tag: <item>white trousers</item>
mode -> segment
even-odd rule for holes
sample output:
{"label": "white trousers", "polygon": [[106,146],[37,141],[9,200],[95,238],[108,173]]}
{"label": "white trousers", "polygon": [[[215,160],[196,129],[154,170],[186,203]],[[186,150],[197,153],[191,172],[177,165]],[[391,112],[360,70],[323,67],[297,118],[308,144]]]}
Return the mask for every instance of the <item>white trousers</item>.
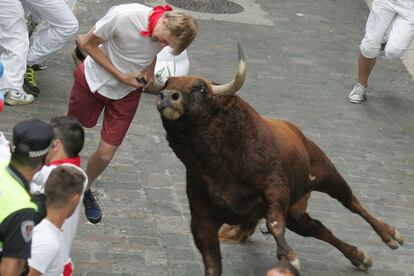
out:
{"label": "white trousers", "polygon": [[0,0],[0,62],[2,62],[4,66],[4,73],[0,80],[0,91],[4,94],[5,90],[12,89],[21,91],[22,89],[24,75],[26,68],[27,55],[29,44],[28,34],[22,4],[20,0]]}
{"label": "white trousers", "polygon": [[28,65],[38,64],[42,63],[52,55],[62,48],[66,42],[76,34],[79,26],[78,22],[69,5],[73,6],[75,2],[71,0],[67,3],[63,0],[21,0],[27,10],[29,10],[35,13],[37,18],[41,19],[46,24],[37,33],[29,49],[27,60]]}
{"label": "white trousers", "polygon": [[409,46],[414,37],[414,0],[374,0],[372,6],[366,25],[365,35],[361,43],[360,48],[361,54],[367,58],[375,58],[378,54],[385,35],[388,28],[390,27],[390,31],[385,49],[385,58],[398,58],[402,56]]}

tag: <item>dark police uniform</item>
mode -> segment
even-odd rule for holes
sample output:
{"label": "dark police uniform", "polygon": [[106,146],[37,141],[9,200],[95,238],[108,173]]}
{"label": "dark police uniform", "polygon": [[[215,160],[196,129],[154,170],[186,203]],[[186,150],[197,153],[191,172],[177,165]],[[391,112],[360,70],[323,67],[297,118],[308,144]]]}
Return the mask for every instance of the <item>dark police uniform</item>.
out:
{"label": "dark police uniform", "polygon": [[34,220],[37,209],[36,204],[31,201],[28,183],[22,175],[7,162],[0,163],[0,248],[1,256],[23,259],[30,257],[31,236],[34,225]]}
{"label": "dark police uniform", "polygon": [[[30,193],[29,184],[22,174],[10,163],[8,162],[0,162],[0,262],[2,257],[7,257],[21,259],[26,259],[30,257],[32,231],[35,224],[38,207],[31,197]],[[25,158],[29,158],[45,157],[50,148],[53,137],[53,130],[50,125],[42,121],[34,119],[17,123],[13,131],[13,143],[14,147],[13,154],[22,156]]]}

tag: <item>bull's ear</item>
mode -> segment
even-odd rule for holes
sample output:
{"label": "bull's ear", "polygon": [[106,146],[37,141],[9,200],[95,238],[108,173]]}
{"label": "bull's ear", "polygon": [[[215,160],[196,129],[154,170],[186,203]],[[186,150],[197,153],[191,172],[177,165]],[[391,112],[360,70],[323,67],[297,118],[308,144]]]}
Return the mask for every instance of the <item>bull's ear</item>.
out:
{"label": "bull's ear", "polygon": [[207,88],[205,82],[203,80],[199,79],[197,80],[193,83],[192,92],[199,92],[203,93],[207,92]]}

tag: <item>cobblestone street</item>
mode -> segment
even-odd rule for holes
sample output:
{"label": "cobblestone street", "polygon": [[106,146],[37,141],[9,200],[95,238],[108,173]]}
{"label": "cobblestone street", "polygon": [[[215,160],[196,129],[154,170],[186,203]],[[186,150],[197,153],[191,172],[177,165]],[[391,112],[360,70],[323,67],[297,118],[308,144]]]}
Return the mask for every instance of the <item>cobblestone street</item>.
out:
{"label": "cobblestone street", "polygon": [[[404,246],[396,251],[389,249],[365,221],[325,194],[313,193],[308,212],[322,222],[339,238],[362,249],[374,259],[373,267],[367,274],[359,271],[334,247],[313,238],[303,238],[287,230],[287,241],[299,256],[303,276],[362,275],[386,276],[414,275],[414,80],[401,60],[378,60],[370,81],[368,100],[362,104],[352,104],[347,101],[348,94],[356,82],[358,46],[362,37],[369,8],[363,0],[297,0],[232,0],[243,8],[244,12],[233,14],[206,13],[190,11],[199,22],[199,34],[189,51],[192,75],[199,75],[223,84],[232,78],[237,66],[236,40],[240,42],[245,53],[248,69],[246,82],[238,94],[258,111],[261,115],[289,120],[297,126],[326,152],[368,211],[378,218],[396,227],[406,239]],[[158,112],[155,107],[155,96],[143,93],[136,116],[124,142],[110,166],[94,185],[103,213],[102,222],[93,226],[82,216],[73,253],[76,275],[98,276],[135,275],[203,275],[204,271],[200,255],[193,242],[189,227],[190,219],[185,187],[185,169],[168,145]],[[10,139],[13,125],[24,118],[36,117],[45,120],[65,112],[73,79],[72,44],[67,46],[48,62],[49,69],[38,74],[41,95],[34,104],[22,107],[7,107],[0,115],[0,129]],[[243,244],[222,244],[223,275],[263,275],[276,261],[276,245],[273,237],[263,235],[258,228],[250,240]],[[86,32],[111,6],[129,2],[121,0],[80,0],[75,9],[80,25],[80,32]],[[100,125],[86,132],[86,146],[82,154],[82,166],[86,167],[87,158],[96,149],[100,136]],[[165,1],[148,0],[136,2],[154,5]]]}

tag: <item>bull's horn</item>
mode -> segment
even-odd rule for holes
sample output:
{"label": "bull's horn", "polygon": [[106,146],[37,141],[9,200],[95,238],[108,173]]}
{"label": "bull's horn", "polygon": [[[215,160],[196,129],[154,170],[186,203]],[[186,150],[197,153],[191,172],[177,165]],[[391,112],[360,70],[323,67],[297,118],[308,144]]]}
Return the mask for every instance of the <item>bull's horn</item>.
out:
{"label": "bull's horn", "polygon": [[240,43],[237,43],[238,49],[239,62],[238,71],[236,75],[233,79],[233,80],[228,83],[221,85],[212,85],[212,90],[215,95],[232,95],[236,93],[242,86],[244,82],[246,74],[246,65],[243,51],[241,47]]}

